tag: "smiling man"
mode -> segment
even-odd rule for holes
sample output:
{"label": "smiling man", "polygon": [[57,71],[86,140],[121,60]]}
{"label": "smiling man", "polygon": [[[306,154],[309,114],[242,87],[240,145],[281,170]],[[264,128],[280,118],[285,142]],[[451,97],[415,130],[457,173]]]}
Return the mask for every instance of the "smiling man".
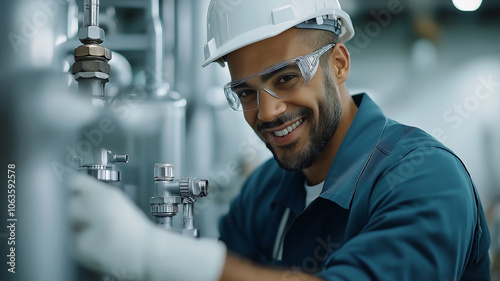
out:
{"label": "smiling man", "polygon": [[[349,17],[335,0],[225,1],[212,0],[208,14],[208,41],[205,47],[205,66],[214,61],[228,66],[232,80],[223,88],[229,104],[235,111],[242,111],[247,122],[273,154],[274,158],[266,162],[251,175],[220,225],[221,237],[229,251],[222,280],[402,280],[489,280],[488,233],[481,204],[465,166],[453,152],[421,130],[403,125],[386,118],[374,102],[365,94],[351,96],[346,87],[350,66],[350,55],[344,43],[353,36],[354,31]],[[275,268],[271,271],[257,265]]]}
{"label": "smiling man", "polygon": [[69,183],[72,191],[70,206],[75,258],[84,266],[106,274],[122,269],[139,280],[210,281],[284,281],[288,280],[363,281],[373,280],[400,281],[490,280],[488,250],[490,239],[482,208],[473,183],[463,163],[453,152],[423,131],[386,118],[380,109],[366,94],[350,95],[346,86],[350,68],[350,55],[344,43],[355,34],[350,19],[336,0],[212,0],[208,13],[208,41],[205,47],[205,66],[213,62],[228,66],[232,79],[223,89],[231,109],[243,112],[245,119],[274,155],[251,175],[220,224],[220,243],[204,239],[193,240],[156,227],[120,191],[83,175],[72,176]]}
{"label": "smiling man", "polygon": [[[278,164],[285,170],[303,170],[310,182],[317,183],[316,178],[323,180],[343,138],[353,119],[357,109],[344,84],[349,72],[349,54],[344,45],[330,43],[336,39],[326,31],[321,31],[315,35],[303,30],[292,28],[276,36],[239,49],[227,55],[228,64],[234,81],[225,86],[225,92],[228,99],[240,104],[248,123],[269,148]],[[242,79],[237,77],[245,77],[265,68],[263,72]],[[317,41],[316,45],[305,42],[311,39]],[[336,75],[332,75],[329,69],[336,69]],[[327,59],[331,55],[336,57],[335,61]],[[324,67],[318,67],[321,60]],[[270,69],[265,66],[273,65]]]}

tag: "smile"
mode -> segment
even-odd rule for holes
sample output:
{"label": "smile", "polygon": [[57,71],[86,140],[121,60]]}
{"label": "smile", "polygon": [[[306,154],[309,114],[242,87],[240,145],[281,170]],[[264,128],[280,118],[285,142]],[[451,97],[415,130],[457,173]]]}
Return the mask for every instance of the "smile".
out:
{"label": "smile", "polygon": [[297,128],[303,121],[303,119],[300,119],[293,124],[282,130],[277,131],[273,131],[274,135],[280,137],[286,136],[287,135]]}

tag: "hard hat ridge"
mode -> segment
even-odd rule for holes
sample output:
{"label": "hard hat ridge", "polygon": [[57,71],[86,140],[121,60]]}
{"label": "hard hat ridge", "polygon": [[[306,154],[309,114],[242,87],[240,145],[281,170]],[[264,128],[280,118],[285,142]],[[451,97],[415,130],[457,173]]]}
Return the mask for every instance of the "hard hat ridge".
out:
{"label": "hard hat ridge", "polygon": [[318,24],[315,18],[301,23],[295,26],[296,28],[305,29],[313,29],[329,31],[333,33],[339,37],[341,36],[342,28],[342,26],[339,20],[335,19],[336,20],[328,19],[324,19],[322,24]]}

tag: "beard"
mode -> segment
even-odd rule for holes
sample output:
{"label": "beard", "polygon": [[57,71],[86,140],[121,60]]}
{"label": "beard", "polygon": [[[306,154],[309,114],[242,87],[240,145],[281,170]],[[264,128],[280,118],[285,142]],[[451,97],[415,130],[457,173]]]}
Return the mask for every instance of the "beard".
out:
{"label": "beard", "polygon": [[311,126],[309,134],[310,139],[303,148],[298,148],[298,141],[285,146],[281,146],[280,149],[282,151],[281,156],[278,156],[274,148],[268,143],[265,144],[272,153],[279,166],[283,169],[291,171],[297,171],[305,169],[313,165],[318,159],[325,149],[332,138],[337,128],[340,121],[342,110],[342,105],[338,93],[335,88],[334,83],[329,71],[324,71],[325,80],[324,84],[326,91],[325,100],[318,105],[320,121],[315,119],[311,108],[303,108],[298,113],[294,113],[281,117],[269,124],[270,127],[283,124],[288,120],[292,120],[297,117],[302,116],[309,120]]}

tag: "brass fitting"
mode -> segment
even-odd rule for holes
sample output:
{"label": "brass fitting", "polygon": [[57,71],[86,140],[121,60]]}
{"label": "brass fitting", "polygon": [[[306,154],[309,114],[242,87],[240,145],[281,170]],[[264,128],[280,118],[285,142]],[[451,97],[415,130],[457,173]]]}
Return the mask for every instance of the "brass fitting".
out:
{"label": "brass fitting", "polygon": [[111,60],[112,54],[112,52],[108,49],[102,46],[94,44],[86,44],[84,45],[79,46],[74,50],[74,54],[75,58],[78,57],[93,56],[106,58],[107,60]]}

